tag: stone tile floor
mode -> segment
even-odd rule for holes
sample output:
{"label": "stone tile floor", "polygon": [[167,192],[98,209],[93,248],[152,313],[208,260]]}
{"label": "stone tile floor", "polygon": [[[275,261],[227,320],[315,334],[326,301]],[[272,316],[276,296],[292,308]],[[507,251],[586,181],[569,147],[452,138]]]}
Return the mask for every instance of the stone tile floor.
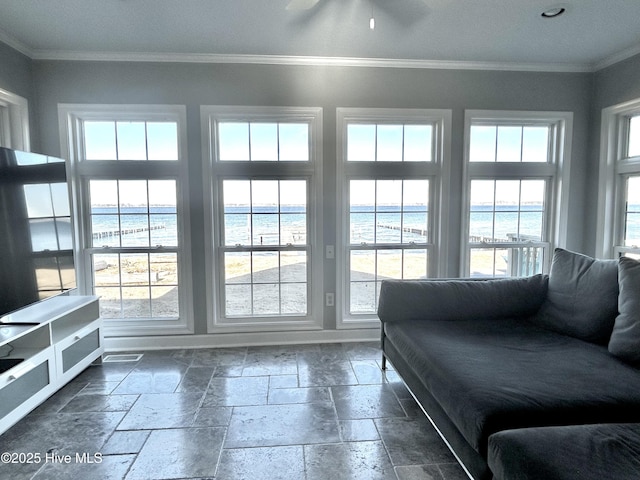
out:
{"label": "stone tile floor", "polygon": [[380,370],[380,352],[376,343],[329,344],[160,351],[145,352],[140,361],[133,363],[106,363],[88,369],[0,437],[0,452],[18,452],[41,455],[38,462],[0,465],[1,478],[22,479],[110,479],[331,480],[421,479],[440,480],[460,480],[468,478],[422,413],[395,372]]}

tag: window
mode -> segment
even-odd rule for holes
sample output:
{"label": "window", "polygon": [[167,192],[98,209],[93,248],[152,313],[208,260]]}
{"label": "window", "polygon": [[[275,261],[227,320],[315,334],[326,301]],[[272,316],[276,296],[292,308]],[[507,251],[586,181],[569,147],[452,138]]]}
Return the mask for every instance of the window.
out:
{"label": "window", "polygon": [[210,259],[207,263],[211,298],[209,303],[212,329],[261,330],[286,327],[318,326],[322,319],[322,299],[320,239],[321,201],[317,201],[320,184],[320,157],[319,153],[321,110],[300,108],[202,107],[203,123],[207,129],[204,133],[211,146],[205,165],[207,189],[210,193],[210,226],[207,230]]}
{"label": "window", "polygon": [[374,321],[381,281],[385,279],[415,279],[438,276],[440,265],[437,258],[444,254],[441,216],[446,216],[446,202],[441,198],[443,181],[447,179],[448,133],[450,129],[450,111],[429,110],[342,109],[338,110],[338,177],[341,181],[338,211],[344,213],[340,220],[339,271],[339,289],[345,297],[337,296],[343,313],[338,319],[338,326],[371,326]]}
{"label": "window", "polygon": [[109,332],[115,334],[158,333],[188,333],[192,331],[192,319],[188,285],[189,260],[186,221],[186,157],[183,146],[185,141],[185,111],[183,107],[123,107],[62,105],[60,109],[72,148],[69,153],[74,194],[78,202],[81,221],[79,228],[79,253],[82,289],[100,297],[101,315]]}
{"label": "window", "polygon": [[640,258],[640,99],[620,105],[603,109],[602,128],[603,136],[602,140],[601,175],[602,182],[600,187],[597,250],[599,255],[609,258],[624,255]]}
{"label": "window", "polygon": [[466,115],[467,159],[465,163],[467,183],[465,223],[467,234],[463,246],[463,276],[482,277],[509,277],[533,275],[547,270],[551,248],[562,243],[561,230],[558,224],[566,208],[561,201],[559,185],[562,180],[568,178],[568,143],[571,115],[558,113],[512,112],[488,112],[468,111]]}
{"label": "window", "polygon": [[30,151],[29,119],[28,106],[28,101],[24,98],[5,90],[0,89],[0,146],[25,151]]}
{"label": "window", "polygon": [[[37,183],[23,185],[23,191],[30,233],[31,247],[35,269],[36,281],[38,288],[39,298],[45,298],[75,287],[76,281],[73,257],[73,246],[67,184],[63,182]],[[49,169],[49,175],[54,175],[59,171],[58,178],[64,179],[64,165],[60,164],[61,169]],[[16,155],[20,166],[20,156]]]}

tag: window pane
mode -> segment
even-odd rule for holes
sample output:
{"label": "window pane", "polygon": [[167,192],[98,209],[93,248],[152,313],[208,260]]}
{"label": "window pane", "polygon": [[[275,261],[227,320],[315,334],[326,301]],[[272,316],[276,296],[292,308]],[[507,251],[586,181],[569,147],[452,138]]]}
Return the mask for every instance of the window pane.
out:
{"label": "window pane", "polygon": [[350,282],[350,313],[371,313],[376,311],[376,282]]}
{"label": "window pane", "polygon": [[347,161],[376,161],[376,125],[368,125],[350,124],[347,128]]}
{"label": "window pane", "polygon": [[400,211],[402,204],[403,182],[402,180],[378,180],[376,188],[377,204],[379,211]]}
{"label": "window pane", "polygon": [[251,229],[251,215],[247,214],[225,214],[224,219],[225,227],[224,231],[225,241],[225,245],[229,246],[238,245],[248,245],[252,242],[250,237]]}
{"label": "window pane", "polygon": [[101,296],[101,315],[107,318],[175,318],[179,317],[177,258],[177,254],[173,253],[150,254],[141,253],[137,254],[96,254],[92,257],[94,289],[96,294]]}
{"label": "window pane", "polygon": [[23,185],[27,209],[27,214],[29,218],[51,217],[54,215],[50,188],[49,184],[34,184],[30,185]]}
{"label": "window pane", "polygon": [[287,314],[306,315],[307,311],[307,287],[306,283],[288,283],[281,285],[281,314]]}
{"label": "window pane", "polygon": [[501,180],[496,181],[495,190],[495,203],[496,209],[507,210],[517,210],[520,200],[520,181],[516,180]]}
{"label": "window pane", "polygon": [[347,129],[347,161],[365,161],[398,162],[402,161],[419,162],[425,162],[432,161],[432,133],[433,127],[429,125],[394,125],[380,124],[376,125],[348,124]]}
{"label": "window pane", "polygon": [[381,212],[377,214],[376,229],[376,237],[375,239],[376,243],[400,243],[402,235],[402,217],[401,213],[389,213]]}
{"label": "window pane", "polygon": [[148,160],[165,160],[176,161],[179,159],[178,152],[178,135],[177,124],[174,122],[149,122],[146,124],[147,134],[147,138]]}
{"label": "window pane", "polygon": [[[224,180],[223,184],[225,244],[230,245],[241,244],[247,246],[253,246],[306,244],[307,228],[307,180]],[[225,292],[226,298],[225,315],[230,316],[246,316],[306,314],[307,251],[268,251],[260,250],[249,252],[225,252]],[[240,299],[233,296],[242,294],[249,307],[239,305]],[[284,289],[283,284],[292,284]],[[240,289],[240,284],[248,286]]]}
{"label": "window pane", "polygon": [[419,161],[428,162],[432,161],[432,126],[428,125],[405,125],[404,130],[404,161],[411,162]]}
{"label": "window pane", "polygon": [[249,245],[272,245],[305,244],[307,240],[307,185],[305,180],[254,180],[240,181],[224,180],[223,185],[225,236],[225,245]]}
{"label": "window pane", "polygon": [[146,160],[147,156],[146,151],[146,131],[144,122],[117,122],[117,148],[119,160]]}
{"label": "window pane", "polygon": [[521,148],[522,127],[502,126],[498,126],[498,133],[496,162],[520,162],[522,153]]}
{"label": "window pane", "polygon": [[373,207],[376,202],[376,184],[375,180],[352,180],[349,184],[349,190],[350,210],[353,212],[357,211],[360,212],[373,211]]}
{"label": "window pane", "polygon": [[280,123],[279,126],[279,153],[281,161],[309,161],[309,124]]}
{"label": "window pane", "polygon": [[377,161],[403,161],[403,129],[402,125],[379,125],[377,128]]}
{"label": "window pane", "polygon": [[248,180],[242,180],[238,181],[234,180],[225,180],[223,186],[223,194],[225,213],[250,213],[251,209],[251,182]]}
{"label": "window pane", "polygon": [[307,256],[306,252],[280,252],[280,265],[281,269],[280,274],[280,281],[288,283],[307,283]]}
{"label": "window pane", "polygon": [[92,212],[98,209],[106,207],[115,207],[119,204],[118,199],[118,184],[116,180],[90,180],[89,187],[90,185],[90,200]]}
{"label": "window pane", "polygon": [[116,133],[115,122],[106,121],[108,122],[99,121],[99,122],[86,121],[83,123],[84,133],[85,160],[117,160],[116,147]]}
{"label": "window pane", "polygon": [[542,180],[471,180],[470,213],[470,242],[491,241],[519,241],[536,240],[541,241],[543,238],[546,182]]}
{"label": "window pane", "polygon": [[276,315],[280,313],[280,298],[278,284],[255,284],[252,286],[253,292],[252,305],[253,303],[253,315]]}
{"label": "window pane", "polygon": [[548,151],[549,131],[549,127],[523,127],[523,133],[522,162],[548,162]]}
{"label": "window pane", "polygon": [[133,211],[130,209],[141,209],[146,212],[148,207],[148,203],[147,180],[120,180],[118,183],[119,204],[122,211]]}
{"label": "window pane", "polygon": [[218,137],[219,159],[222,161],[250,161],[249,138],[249,123],[232,123],[222,122],[218,124]]}
{"label": "window pane", "polygon": [[427,278],[427,250],[407,249],[404,252],[403,270],[402,279],[422,279]]}
{"label": "window pane", "polygon": [[278,125],[274,123],[250,123],[250,153],[252,161],[278,161]]}
{"label": "window pane", "polygon": [[640,176],[630,176],[627,181],[627,194],[626,201],[625,222],[624,245],[627,246],[640,246]]}
{"label": "window pane", "polygon": [[376,255],[374,250],[352,250],[350,256],[350,277],[352,281],[362,281],[375,280],[376,268]]}
{"label": "window pane", "polygon": [[279,231],[279,216],[276,214],[252,214],[252,245],[281,245]]}
{"label": "window pane", "polygon": [[247,252],[226,252],[224,256],[225,269],[224,272],[224,279],[226,284],[246,283],[250,283],[251,279],[251,253]]}
{"label": "window pane", "polygon": [[278,283],[280,278],[279,265],[279,252],[252,252],[252,275],[251,279],[252,283]]}
{"label": "window pane", "polygon": [[471,277],[508,277],[531,276],[542,272],[542,267],[544,263],[544,249],[541,247],[535,247],[523,246],[525,247],[503,248],[472,248],[470,254],[471,263],[470,266]]}
{"label": "window pane", "polygon": [[403,271],[403,261],[402,250],[377,250],[377,265],[376,280],[391,279],[401,279]]}
{"label": "window pane", "polygon": [[29,225],[33,252],[38,252],[46,250],[53,250],[51,251],[59,250],[56,234],[54,220],[51,218],[42,218],[38,219],[29,219]]}
{"label": "window pane", "polygon": [[54,214],[56,217],[65,216],[70,216],[70,210],[69,193],[68,188],[66,183],[55,183],[50,185],[51,195],[53,203]]}
{"label": "window pane", "polygon": [[71,250],[73,247],[73,235],[71,229],[71,221],[70,217],[56,217],[55,222],[56,227],[56,231],[58,238],[58,246],[60,250]]}
{"label": "window pane", "polygon": [[122,318],[122,300],[120,287],[94,287],[94,291],[96,296],[100,297],[100,316],[105,319],[112,318]]}
{"label": "window pane", "polygon": [[470,133],[470,162],[494,162],[496,158],[496,138],[497,128],[494,126],[471,126]]}
{"label": "window pane", "polygon": [[178,267],[177,254],[149,254],[149,263],[151,283],[151,301],[152,317],[179,317],[178,278]]}
{"label": "window pane", "polygon": [[255,212],[268,213],[277,213],[279,204],[279,182],[276,180],[257,181],[251,181],[251,195],[253,210]]}
{"label": "window pane", "polygon": [[252,297],[251,284],[241,284],[239,285],[225,285],[225,315],[230,317],[237,316],[247,316],[252,314],[252,304],[251,299]]}
{"label": "window pane", "polygon": [[150,289],[148,286],[140,287],[132,287],[126,286],[121,289],[122,295],[122,313],[124,318],[147,318],[151,317]]}
{"label": "window pane", "polygon": [[506,276],[507,269],[506,254],[506,249],[480,248],[472,248],[470,252],[470,277],[497,277]]}
{"label": "window pane", "polygon": [[148,182],[149,200],[149,214],[150,242],[151,246],[178,246],[177,212],[177,205],[176,180],[151,180]]}
{"label": "window pane", "polygon": [[630,118],[629,128],[628,149],[628,157],[640,156],[640,114]]}

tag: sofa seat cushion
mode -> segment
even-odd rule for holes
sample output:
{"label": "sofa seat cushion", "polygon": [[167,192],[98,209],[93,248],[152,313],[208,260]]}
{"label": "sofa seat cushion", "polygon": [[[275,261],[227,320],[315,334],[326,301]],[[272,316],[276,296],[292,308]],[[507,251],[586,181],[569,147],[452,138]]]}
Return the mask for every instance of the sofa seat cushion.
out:
{"label": "sofa seat cushion", "polygon": [[505,431],[494,434],[489,438],[489,450],[488,463],[496,480],[600,480],[604,479],[633,480],[640,478],[640,423],[631,424],[606,424],[531,428]]}
{"label": "sofa seat cushion", "polygon": [[502,430],[532,426],[640,421],[640,374],[638,370],[609,354],[606,347],[586,342],[539,327],[520,319],[491,319],[470,321],[410,321],[384,324],[386,337],[405,358],[414,371],[471,446],[486,459],[488,435]]}

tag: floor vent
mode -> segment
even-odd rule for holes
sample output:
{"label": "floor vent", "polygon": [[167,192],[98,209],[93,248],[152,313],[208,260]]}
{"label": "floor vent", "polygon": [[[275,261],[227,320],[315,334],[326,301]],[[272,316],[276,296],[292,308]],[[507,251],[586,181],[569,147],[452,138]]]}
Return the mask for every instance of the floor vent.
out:
{"label": "floor vent", "polygon": [[142,358],[143,354],[109,354],[104,357],[103,360],[104,363],[109,362],[137,362]]}

